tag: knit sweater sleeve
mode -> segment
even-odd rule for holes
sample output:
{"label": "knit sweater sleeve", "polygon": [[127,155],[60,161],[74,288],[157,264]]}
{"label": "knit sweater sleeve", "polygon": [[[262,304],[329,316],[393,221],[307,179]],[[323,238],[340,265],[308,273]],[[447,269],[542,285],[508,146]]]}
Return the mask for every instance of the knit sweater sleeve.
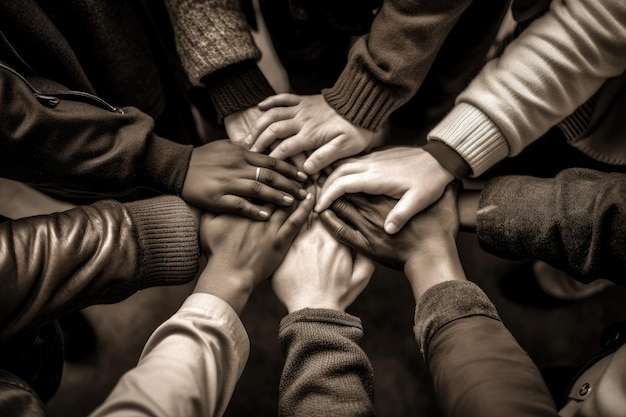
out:
{"label": "knit sweater sleeve", "polygon": [[363,330],[359,319],[346,313],[322,309],[304,309],[290,314],[281,321],[279,332],[280,345],[285,361],[279,388],[279,416],[373,416],[373,370],[368,358],[359,345],[363,336]]}
{"label": "knit sweater sleeve", "polygon": [[554,178],[538,178],[523,176],[507,176],[491,179],[482,190],[477,217],[477,235],[482,249],[501,257],[512,259],[539,259],[567,272],[573,277],[583,282],[588,282],[596,278],[611,279],[622,285],[626,285],[623,272],[626,267],[626,232],[623,226],[626,222],[626,174],[606,173],[585,169],[574,168],[562,171]]}
{"label": "knit sweater sleeve", "polygon": [[558,416],[555,405],[538,369],[499,319],[496,309],[484,292],[474,283],[467,281],[447,281],[436,285],[426,291],[417,304],[415,318],[415,336],[433,378],[435,392],[444,416],[465,417],[484,417],[508,415],[535,417],[539,416],[554,417]]}
{"label": "knit sweater sleeve", "polygon": [[372,130],[377,130],[393,111],[405,103],[415,94],[425,77],[447,35],[470,2],[466,0],[457,1],[447,0],[405,1],[392,0],[382,2],[382,6],[374,20],[369,34],[359,39],[351,49],[347,64],[334,86],[322,92],[328,103],[340,114],[355,125]]}
{"label": "knit sweater sleeve", "polygon": [[260,56],[260,52],[253,39],[250,28],[238,0],[166,0],[166,5],[168,9],[173,26],[177,50],[180,56],[184,68],[193,85],[199,85],[202,77],[233,64],[247,60],[257,60]]}
{"label": "knit sweater sleeve", "polygon": [[621,0],[610,0],[599,2],[588,0],[552,1],[549,11],[537,19],[508,46],[500,58],[489,62],[457,99],[455,108],[428,134],[429,140],[439,140],[451,147],[468,162],[474,176],[479,176],[502,159],[519,154],[523,149],[573,112],[593,95],[604,82],[623,73],[626,68],[626,62],[623,58],[626,45],[626,3]]}

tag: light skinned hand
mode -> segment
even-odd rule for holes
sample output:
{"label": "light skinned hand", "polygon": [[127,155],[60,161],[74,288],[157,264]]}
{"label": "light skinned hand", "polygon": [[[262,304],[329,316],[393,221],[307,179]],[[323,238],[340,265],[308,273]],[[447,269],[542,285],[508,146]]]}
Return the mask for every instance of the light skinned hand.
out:
{"label": "light skinned hand", "polygon": [[248,150],[252,146],[251,132],[257,121],[263,113],[256,105],[241,111],[233,113],[224,117],[224,122],[227,135],[231,142]]}
{"label": "light skinned hand", "polygon": [[203,251],[209,260],[199,279],[193,292],[207,292],[224,299],[238,312],[242,311],[252,290],[262,281],[270,276],[278,267],[301,228],[306,223],[315,201],[312,194],[308,194],[295,208],[277,208],[266,223],[227,214],[216,215],[205,213],[201,216],[200,231],[200,243]]}
{"label": "light skinned hand", "polygon": [[284,93],[267,98],[258,104],[259,109],[263,110],[264,114],[259,118],[249,140],[253,143],[251,150],[262,152],[275,142],[282,139],[280,143],[269,155],[282,160],[306,151],[308,156],[303,168],[306,173],[313,174],[318,172],[340,159],[356,155],[362,152],[373,142],[376,133],[354,125],[337,113],[324,99],[322,95],[299,96],[294,94]]}
{"label": "light skinned hand", "polygon": [[454,180],[454,176],[446,169],[429,153],[418,147],[390,147],[385,149],[374,151],[366,155],[347,159],[338,163],[323,185],[314,211],[319,213],[328,208],[337,198],[348,193],[365,193],[375,195],[383,195],[396,199],[397,203],[389,212],[384,223],[384,231],[390,234],[397,233],[415,215],[439,199],[443,193],[447,184]]}
{"label": "light skinned hand", "polygon": [[383,223],[397,201],[388,197],[363,194],[348,194],[335,201],[330,208],[320,214],[321,221],[336,239],[384,265],[397,270],[402,270],[409,259],[421,252],[437,249],[444,241],[447,247],[454,246],[459,224],[456,198],[459,186],[457,181],[449,184],[443,198],[412,218],[401,231],[394,235],[383,233]]}
{"label": "light skinned hand", "polygon": [[[193,149],[181,195],[186,202],[208,212],[219,213],[231,213],[257,220],[266,220],[270,217],[273,207],[257,204],[257,201],[288,207],[308,194],[302,187],[302,183],[307,179],[307,175],[288,162],[277,160],[266,155],[249,151],[226,140],[218,140]],[[261,168],[258,182],[256,178],[257,166]]]}
{"label": "light skinned hand", "polygon": [[329,234],[318,218],[314,218],[310,228],[303,228],[294,241],[285,258],[270,280],[273,289],[279,300],[287,309],[289,313],[306,308],[322,308],[343,311],[354,301],[367,285],[374,270],[374,265],[372,261],[361,255],[354,256],[351,249],[340,243]]}

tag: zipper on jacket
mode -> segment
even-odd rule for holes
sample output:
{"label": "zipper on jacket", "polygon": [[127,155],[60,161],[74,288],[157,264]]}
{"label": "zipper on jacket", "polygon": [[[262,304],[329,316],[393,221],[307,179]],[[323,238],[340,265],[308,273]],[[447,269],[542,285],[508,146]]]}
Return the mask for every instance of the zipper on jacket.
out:
{"label": "zipper on jacket", "polygon": [[29,88],[40,103],[46,107],[53,108],[59,104],[61,99],[68,99],[83,102],[97,106],[105,110],[122,114],[124,114],[124,110],[111,105],[101,98],[93,94],[80,91],[70,90],[51,92],[42,92],[37,89],[24,77],[18,72],[13,69],[2,62],[0,62],[0,68],[7,70],[22,80]]}

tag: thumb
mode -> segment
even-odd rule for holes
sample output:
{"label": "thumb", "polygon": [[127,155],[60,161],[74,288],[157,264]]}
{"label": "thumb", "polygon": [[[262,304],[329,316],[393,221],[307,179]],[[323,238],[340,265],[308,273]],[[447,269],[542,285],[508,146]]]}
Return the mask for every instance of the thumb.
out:
{"label": "thumb", "polygon": [[416,214],[430,205],[433,202],[424,198],[417,193],[412,193],[411,191],[407,191],[396,204],[392,210],[388,214],[385,220],[384,229],[388,234],[394,234],[401,230],[410,219]]}

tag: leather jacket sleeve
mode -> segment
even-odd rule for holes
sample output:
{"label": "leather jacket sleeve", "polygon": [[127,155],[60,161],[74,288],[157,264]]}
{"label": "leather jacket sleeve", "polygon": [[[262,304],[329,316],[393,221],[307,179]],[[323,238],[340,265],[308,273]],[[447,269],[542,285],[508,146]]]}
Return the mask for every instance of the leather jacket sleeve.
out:
{"label": "leather jacket sleeve", "polygon": [[607,173],[581,168],[572,168],[563,171],[553,178],[538,178],[526,176],[507,176],[491,179],[481,192],[477,221],[477,234],[481,247],[492,254],[509,259],[538,259],[566,272],[581,282],[588,282],[597,278],[610,279],[621,285],[626,285],[623,272],[626,268],[626,200],[626,174]]}
{"label": "leather jacket sleeve", "polygon": [[60,213],[25,218],[0,224],[0,274],[3,284],[0,293],[0,342],[22,331],[33,329],[65,312],[96,304],[117,302],[146,287],[184,283],[194,278],[198,268],[199,250],[196,226],[188,207],[178,197],[164,196],[125,204],[110,200],[101,201],[89,206],[82,206]]}
{"label": "leather jacket sleeve", "polygon": [[45,184],[80,193],[102,195],[126,195],[136,187],[148,187],[164,193],[180,194],[193,147],[174,143],[154,135],[152,118],[133,107],[118,109],[111,106],[98,97],[88,93],[70,90],[51,81],[33,77],[27,78],[0,61],[0,105],[2,109],[0,120],[0,176],[35,185]]}

